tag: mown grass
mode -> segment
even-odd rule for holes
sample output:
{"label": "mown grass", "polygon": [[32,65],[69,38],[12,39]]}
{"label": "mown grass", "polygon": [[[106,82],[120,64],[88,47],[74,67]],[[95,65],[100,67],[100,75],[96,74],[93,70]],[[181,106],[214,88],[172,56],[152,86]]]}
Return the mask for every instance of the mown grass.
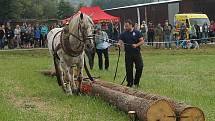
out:
{"label": "mown grass", "polygon": [[[33,50],[31,51],[0,51],[0,112],[0,120],[5,121],[27,121],[31,120],[35,121],[39,120],[58,121],[69,121],[67,120],[76,121],[124,121],[128,120],[127,115],[116,108],[111,106],[99,99],[87,96],[68,96],[64,94],[57,84],[55,78],[47,77],[40,74],[40,70],[51,68],[52,64],[52,59],[47,50]],[[139,89],[144,91],[169,97],[175,100],[184,102],[194,106],[200,107],[204,112],[208,121],[215,121],[215,67],[215,47],[204,47],[199,50],[168,50],[144,48],[142,53],[144,60],[144,72],[141,79],[141,84]],[[116,81],[113,81],[114,74],[117,58],[117,51],[110,50],[110,67],[108,71],[99,71],[97,64],[97,56],[95,59],[95,66],[91,73],[95,76],[100,76],[102,80],[105,80],[120,84],[125,75],[124,60],[123,53],[120,59],[120,63]]]}

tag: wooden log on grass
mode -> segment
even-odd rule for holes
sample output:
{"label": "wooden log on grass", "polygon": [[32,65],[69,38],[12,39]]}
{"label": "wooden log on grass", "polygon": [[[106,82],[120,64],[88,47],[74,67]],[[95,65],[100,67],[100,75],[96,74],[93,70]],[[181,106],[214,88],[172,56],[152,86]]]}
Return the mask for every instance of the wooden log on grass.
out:
{"label": "wooden log on grass", "polygon": [[[186,104],[177,102],[170,99],[169,98],[156,95],[151,94],[138,91],[131,88],[130,88],[123,86],[110,83],[108,83],[104,81],[96,81],[96,82],[92,84],[86,83],[86,84],[84,83],[81,90],[84,93],[88,94],[93,90],[92,85],[96,85],[95,84],[106,87],[113,90],[118,91],[125,94],[135,96],[141,98],[145,98],[143,99],[155,101],[164,100],[168,101],[171,106],[176,114],[177,120],[180,121],[205,121],[205,117],[203,111],[200,109],[199,108],[187,105]],[[45,73],[43,74],[50,75],[54,75],[53,71],[47,71],[48,72],[47,74]]]}
{"label": "wooden log on grass", "polygon": [[117,107],[121,110],[127,113],[130,111],[134,111],[136,114],[137,118],[141,121],[174,121],[176,120],[174,111],[172,109],[168,102],[164,100],[149,100],[131,95],[126,94],[119,91],[113,90],[107,87],[101,86],[100,84],[94,83],[92,85],[92,90],[91,94],[95,96],[99,97],[104,100]]}
{"label": "wooden log on grass", "polygon": [[148,100],[154,100],[152,101],[160,100],[164,100],[168,101],[171,106],[176,114],[177,116],[177,121],[205,121],[205,117],[203,111],[197,107],[195,107],[179,102],[177,102],[169,98],[152,94],[147,93],[130,88],[124,86],[118,85],[111,83],[110,83],[103,81],[98,81],[94,83],[111,89],[117,91],[130,95],[131,95]]}

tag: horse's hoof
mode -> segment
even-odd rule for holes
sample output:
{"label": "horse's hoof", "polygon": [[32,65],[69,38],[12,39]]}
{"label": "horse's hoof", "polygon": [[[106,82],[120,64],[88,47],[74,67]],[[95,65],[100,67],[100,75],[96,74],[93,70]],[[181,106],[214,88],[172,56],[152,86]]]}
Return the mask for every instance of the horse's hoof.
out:
{"label": "horse's hoof", "polygon": [[67,96],[73,96],[73,93],[71,92],[67,92]]}
{"label": "horse's hoof", "polygon": [[64,93],[65,91],[65,93],[69,92],[69,88],[68,90],[65,86],[62,85],[61,87]]}
{"label": "horse's hoof", "polygon": [[63,92],[67,93],[67,90],[66,89],[62,87]]}
{"label": "horse's hoof", "polygon": [[76,88],[77,89],[73,89],[72,91],[75,95],[79,95],[80,91],[80,89]]}

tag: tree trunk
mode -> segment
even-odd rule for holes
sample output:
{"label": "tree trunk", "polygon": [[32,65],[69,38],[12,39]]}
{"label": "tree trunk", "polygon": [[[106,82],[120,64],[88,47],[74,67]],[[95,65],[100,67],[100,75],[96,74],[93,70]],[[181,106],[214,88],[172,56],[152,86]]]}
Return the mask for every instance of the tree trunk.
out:
{"label": "tree trunk", "polygon": [[137,118],[141,121],[174,121],[176,120],[174,111],[172,109],[168,102],[164,100],[149,100],[131,95],[126,94],[119,91],[113,90],[110,88],[99,85],[101,84],[93,83],[92,86],[92,90],[91,94],[95,96],[99,97],[113,105],[118,107],[121,110],[127,113],[130,111],[135,111]]}
{"label": "tree trunk", "polygon": [[190,106],[183,103],[174,101],[169,98],[152,94],[147,93],[140,91],[138,91],[134,89],[119,85],[113,84],[114,83],[110,83],[103,81],[97,81],[96,84],[109,88],[113,90],[121,92],[126,94],[131,95],[148,100],[154,100],[152,101],[160,100],[164,100],[168,101],[171,106],[175,112],[177,116],[177,121],[205,121],[205,117],[203,111],[200,109],[196,107]]}

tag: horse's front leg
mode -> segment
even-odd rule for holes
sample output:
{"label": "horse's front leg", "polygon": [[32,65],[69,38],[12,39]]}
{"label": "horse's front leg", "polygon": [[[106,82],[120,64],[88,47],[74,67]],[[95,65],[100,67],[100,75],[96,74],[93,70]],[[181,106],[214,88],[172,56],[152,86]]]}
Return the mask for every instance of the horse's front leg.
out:
{"label": "horse's front leg", "polygon": [[77,95],[78,95],[78,89],[75,82],[74,77],[74,71],[72,66],[71,68],[69,67],[67,68],[68,72],[67,70],[69,79],[70,82],[70,85],[72,88],[71,87],[72,91],[73,92]]}

